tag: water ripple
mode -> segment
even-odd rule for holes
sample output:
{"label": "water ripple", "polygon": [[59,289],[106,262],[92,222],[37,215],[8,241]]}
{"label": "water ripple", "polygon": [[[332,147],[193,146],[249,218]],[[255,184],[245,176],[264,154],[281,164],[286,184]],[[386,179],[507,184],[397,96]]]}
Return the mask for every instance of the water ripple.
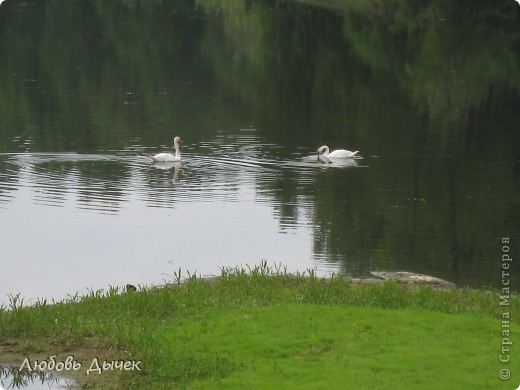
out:
{"label": "water ripple", "polygon": [[[311,187],[319,170],[332,167],[332,165],[319,163],[314,155],[306,156],[297,156],[293,159],[276,159],[278,145],[255,143],[255,136],[246,134],[230,143],[224,143],[220,140],[195,144],[187,152],[183,152],[183,161],[179,163],[153,163],[145,154],[146,148],[136,145],[128,149],[97,154],[59,153],[20,153],[0,155],[0,205],[6,207],[19,189],[28,189],[33,203],[46,206],[65,207],[71,204],[78,209],[106,214],[117,213],[128,201],[137,200],[151,207],[171,208],[182,202],[209,202],[217,200],[236,201],[243,197],[264,201],[272,201],[277,205],[276,194],[279,180],[290,181],[298,192]],[[342,165],[333,165],[344,167],[357,167],[359,162],[352,160]]]}

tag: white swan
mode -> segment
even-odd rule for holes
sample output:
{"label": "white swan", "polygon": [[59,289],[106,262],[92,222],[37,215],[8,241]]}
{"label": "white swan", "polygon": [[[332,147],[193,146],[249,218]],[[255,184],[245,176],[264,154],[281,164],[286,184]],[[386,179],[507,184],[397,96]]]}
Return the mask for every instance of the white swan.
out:
{"label": "white swan", "polygon": [[176,136],[173,141],[175,150],[175,155],[174,155],[170,153],[161,153],[151,156],[150,156],[154,162],[170,162],[181,161],[181,156],[179,147],[182,142],[182,140],[180,137]]}
{"label": "white swan", "polygon": [[320,155],[327,159],[342,158],[353,158],[358,157],[357,154],[360,151],[355,151],[353,152],[348,150],[340,149],[329,153],[329,147],[325,145],[320,147],[317,151],[319,160]]}

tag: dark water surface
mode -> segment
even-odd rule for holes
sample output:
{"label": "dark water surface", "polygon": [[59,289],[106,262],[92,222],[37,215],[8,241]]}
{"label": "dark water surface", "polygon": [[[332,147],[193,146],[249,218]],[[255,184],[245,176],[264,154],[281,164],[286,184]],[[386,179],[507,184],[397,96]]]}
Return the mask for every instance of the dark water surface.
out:
{"label": "dark water surface", "polygon": [[[203,275],[218,274],[220,267],[267,262],[286,265],[289,271],[316,269],[320,276],[335,272],[364,278],[372,270],[403,270],[426,273],[468,286],[500,285],[502,238],[509,237],[512,252],[518,244],[519,219],[520,39],[520,7],[513,1],[490,5],[475,1],[470,6],[444,1],[422,2],[420,9],[404,1],[400,6],[346,5],[333,8],[287,1],[133,1],[7,0],[0,8],[0,302],[8,302],[8,294],[19,294],[28,300],[40,297],[61,299],[70,294],[117,285],[162,283],[179,269]],[[363,158],[342,164],[318,163],[315,149],[323,145],[360,151]],[[169,149],[174,134],[184,137],[181,164],[153,165],[145,155]]]}

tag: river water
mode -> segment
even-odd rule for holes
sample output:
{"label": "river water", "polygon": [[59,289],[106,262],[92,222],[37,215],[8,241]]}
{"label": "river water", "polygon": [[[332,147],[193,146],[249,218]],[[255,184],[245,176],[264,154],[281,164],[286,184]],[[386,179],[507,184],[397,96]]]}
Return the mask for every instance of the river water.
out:
{"label": "river water", "polygon": [[[375,270],[404,270],[437,276],[467,287],[499,286],[501,243],[507,237],[514,248],[519,237],[518,162],[520,115],[519,17],[514,5],[475,9],[431,1],[421,9],[349,5],[326,7],[319,2],[119,1],[108,2],[51,0],[7,1],[0,8],[0,302],[7,305],[17,293],[27,304],[39,299],[58,300],[111,286],[159,284],[171,280],[175,272],[217,275],[222,267],[253,266],[263,261],[291,272],[311,269],[324,276],[335,273],[364,278]],[[330,163],[316,158],[316,149],[322,145],[360,151],[361,159]],[[174,135],[183,137],[181,164],[153,164],[147,155],[169,150]]]}

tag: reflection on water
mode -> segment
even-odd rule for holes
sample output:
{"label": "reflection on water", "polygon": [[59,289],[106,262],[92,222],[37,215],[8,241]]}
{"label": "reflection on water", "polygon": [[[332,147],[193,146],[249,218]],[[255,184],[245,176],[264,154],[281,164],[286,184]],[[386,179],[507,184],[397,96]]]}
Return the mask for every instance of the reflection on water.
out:
{"label": "reflection on water", "polygon": [[[204,142],[190,147],[192,151],[183,153],[183,162],[153,162],[143,153],[133,154],[123,151],[113,154],[44,153],[17,153],[0,155],[0,160],[3,166],[0,203],[6,208],[9,203],[15,201],[14,192],[26,190],[32,199],[32,203],[46,206],[71,207],[94,210],[101,213],[116,214],[128,202],[137,201],[149,206],[169,208],[180,202],[191,202],[223,200],[229,201],[236,200],[242,191],[263,192],[258,183],[267,183],[287,172],[297,180],[297,186],[312,185],[316,175],[326,168],[368,168],[360,159],[317,159],[315,155],[296,156],[291,160],[275,160],[276,145],[261,144],[250,136],[225,141],[232,143],[226,145]],[[207,153],[211,149],[214,154],[202,155],[197,153]]]}
{"label": "reflection on water", "polygon": [[[286,263],[290,271],[316,267],[320,275],[331,271],[366,277],[371,270],[402,270],[430,274],[465,286],[500,285],[496,255],[502,236],[518,242],[518,140],[520,92],[519,16],[514,4],[477,2],[469,8],[456,2],[426,1],[419,7],[405,1],[395,8],[391,3],[343,2],[320,6],[298,1],[229,2],[217,0],[128,2],[30,0],[23,2],[5,2],[0,9],[0,249],[2,272],[0,296],[20,292],[23,297],[60,297],[109,285],[160,283],[179,268],[203,274],[219,273],[219,267],[263,261]],[[169,149],[173,134],[185,140],[181,164],[152,164],[147,155]],[[360,151],[363,160],[317,161],[316,149],[321,145]]]}
{"label": "reflection on water", "polygon": [[60,377],[50,372],[32,371],[25,369],[20,370],[20,368],[6,365],[0,365],[0,388],[8,390],[7,389],[39,390],[68,389],[73,389],[78,387],[78,382],[72,379]]}

